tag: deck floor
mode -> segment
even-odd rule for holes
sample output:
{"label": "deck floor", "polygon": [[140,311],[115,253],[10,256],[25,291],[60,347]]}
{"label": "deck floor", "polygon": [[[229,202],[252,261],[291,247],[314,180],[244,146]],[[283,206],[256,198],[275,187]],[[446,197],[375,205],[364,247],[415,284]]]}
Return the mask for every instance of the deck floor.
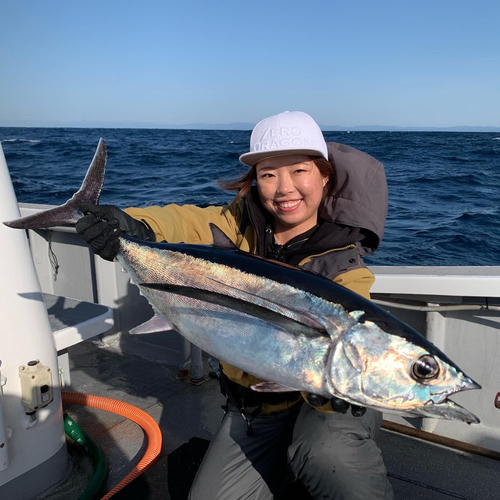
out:
{"label": "deck floor", "polygon": [[[162,351],[154,342],[154,336],[148,341],[127,336],[122,341],[109,344],[93,341],[86,341],[70,349],[72,390],[105,396],[127,402],[144,410],[158,422],[163,434],[163,445],[161,457],[153,467],[115,496],[115,499],[184,500],[210,440],[218,427],[223,414],[220,407],[224,402],[216,380],[210,379],[200,386],[193,386],[176,378],[178,371],[166,351]],[[475,455],[463,453],[383,430],[378,441],[381,448],[397,500],[445,500],[449,499],[486,500],[500,498],[500,462]],[[109,457],[110,473],[106,487],[107,492],[122,479],[140,459],[145,448],[144,432],[135,424],[114,414],[89,408],[67,405],[64,409],[77,423],[101,445]],[[66,481],[43,498],[50,500],[76,499],[85,488],[92,474],[91,462],[81,449],[68,440],[72,467],[70,475]],[[295,488],[288,498],[292,500],[307,499],[308,495]]]}

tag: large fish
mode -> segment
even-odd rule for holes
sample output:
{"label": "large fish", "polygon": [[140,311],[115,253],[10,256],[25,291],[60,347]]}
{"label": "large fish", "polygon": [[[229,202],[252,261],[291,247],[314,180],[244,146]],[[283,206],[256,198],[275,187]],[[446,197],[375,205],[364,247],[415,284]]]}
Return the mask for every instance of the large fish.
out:
{"label": "large fish", "polygon": [[[301,390],[327,397],[335,396],[355,404],[401,415],[453,419],[471,423],[479,422],[477,416],[447,398],[455,392],[481,388],[438,349],[419,333],[371,302],[319,275],[248,254],[230,246],[229,239],[213,226],[214,246],[143,242],[124,235],[120,236],[120,251],[116,257],[154,308],[156,317],[134,332],[141,333],[173,328],[204,351],[268,382],[254,386],[257,391]],[[77,207],[83,203],[98,203],[106,164],[106,148],[102,138],[80,190],[61,207],[6,223],[9,227],[22,229],[72,225],[82,216]]]}

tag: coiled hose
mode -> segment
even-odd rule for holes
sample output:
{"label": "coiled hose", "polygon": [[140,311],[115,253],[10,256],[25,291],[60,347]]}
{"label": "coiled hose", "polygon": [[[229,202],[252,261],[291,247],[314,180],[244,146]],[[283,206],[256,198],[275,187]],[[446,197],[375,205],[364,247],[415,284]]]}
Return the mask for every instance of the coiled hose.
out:
{"label": "coiled hose", "polygon": [[143,457],[127,476],[122,480],[108,493],[104,496],[102,500],[106,500],[118,492],[152,466],[158,457],[161,450],[162,438],[161,432],[156,422],[145,412],[133,406],[123,402],[109,398],[82,393],[62,391],[61,395],[63,403],[81,405],[112,412],[120,415],[135,422],[143,429],[147,436],[148,440],[148,445]]}
{"label": "coiled hose", "polygon": [[80,495],[78,500],[94,500],[103,488],[108,476],[109,470],[109,464],[106,456],[98,444],[65,413],[63,415],[65,433],[78,444],[84,448],[91,457],[95,471],[89,483],[83,493]]}

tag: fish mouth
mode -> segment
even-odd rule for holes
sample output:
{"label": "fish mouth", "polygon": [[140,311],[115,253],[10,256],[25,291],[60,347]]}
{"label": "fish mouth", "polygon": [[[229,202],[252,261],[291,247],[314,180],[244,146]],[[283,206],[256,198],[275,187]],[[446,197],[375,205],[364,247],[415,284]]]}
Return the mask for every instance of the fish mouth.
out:
{"label": "fish mouth", "polygon": [[415,409],[412,413],[416,416],[462,421],[469,424],[474,423],[480,423],[480,419],[468,410],[449,399],[444,399],[442,402],[436,403],[432,401],[427,402],[425,405]]}
{"label": "fish mouth", "polygon": [[434,394],[432,398],[424,406],[420,407],[417,411],[421,416],[446,419],[462,421],[468,423],[480,423],[479,418],[469,411],[448,398],[452,394],[468,390],[482,389],[480,385],[468,376],[463,376],[462,383],[452,391],[447,391],[440,394]]}

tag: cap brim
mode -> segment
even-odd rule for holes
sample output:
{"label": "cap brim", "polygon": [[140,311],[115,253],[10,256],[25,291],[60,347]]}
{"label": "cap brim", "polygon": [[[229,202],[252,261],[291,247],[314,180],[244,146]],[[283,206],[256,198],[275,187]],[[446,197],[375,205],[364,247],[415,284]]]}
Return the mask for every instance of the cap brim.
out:
{"label": "cap brim", "polygon": [[308,149],[289,149],[285,150],[280,150],[253,152],[245,153],[239,157],[240,162],[250,167],[265,159],[274,157],[283,156],[302,154],[321,157],[325,158],[323,152],[318,150]]}

